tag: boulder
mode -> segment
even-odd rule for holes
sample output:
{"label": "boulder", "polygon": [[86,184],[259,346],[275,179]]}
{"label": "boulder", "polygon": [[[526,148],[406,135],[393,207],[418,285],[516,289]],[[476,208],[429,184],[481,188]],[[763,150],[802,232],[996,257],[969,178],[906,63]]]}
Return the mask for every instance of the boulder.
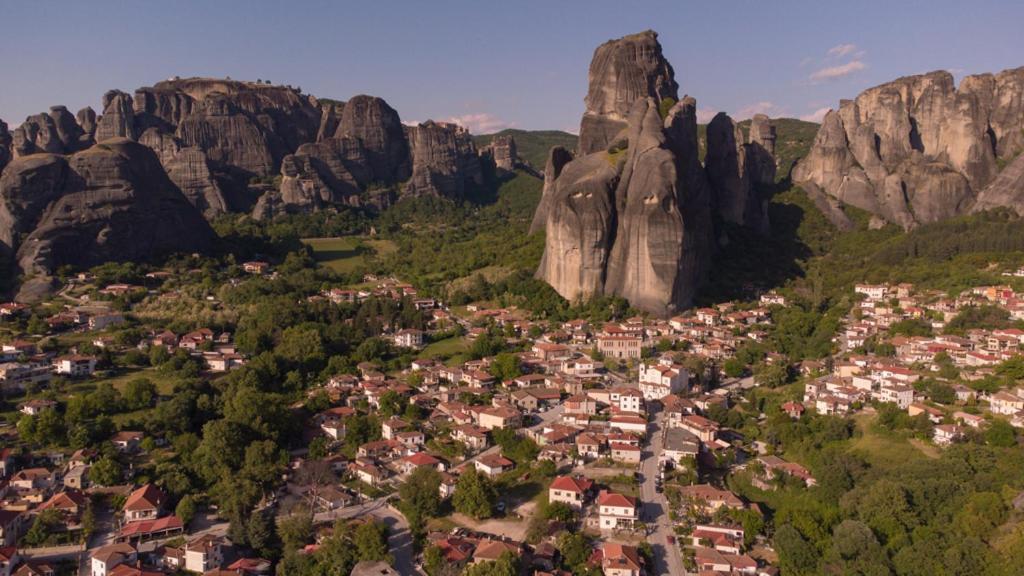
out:
{"label": "boulder", "polygon": [[584,155],[604,150],[626,126],[628,115],[634,102],[642,98],[653,97],[659,104],[666,99],[678,100],[678,89],[672,67],[664,57],[655,32],[650,30],[604,43],[595,50],[589,69],[589,85],[585,103],[585,111],[580,126],[579,153]]}

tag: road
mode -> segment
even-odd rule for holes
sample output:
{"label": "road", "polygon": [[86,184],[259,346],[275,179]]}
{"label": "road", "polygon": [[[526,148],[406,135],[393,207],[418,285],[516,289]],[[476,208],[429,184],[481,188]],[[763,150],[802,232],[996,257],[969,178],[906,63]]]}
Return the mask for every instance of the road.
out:
{"label": "road", "polygon": [[654,552],[653,573],[661,575],[687,575],[678,545],[668,545],[667,538],[674,534],[669,513],[669,504],[664,494],[656,492],[655,479],[660,471],[658,462],[663,446],[663,437],[662,433],[664,413],[659,411],[649,426],[649,445],[641,465],[643,480],[640,491],[640,497],[643,504],[642,520],[648,525],[648,540],[651,544]]}
{"label": "road", "polygon": [[389,529],[389,548],[394,560],[394,567],[401,575],[422,575],[421,571],[415,566],[412,536],[407,522],[403,515],[387,503],[387,497],[373,500],[357,505],[326,512],[318,513],[314,516],[314,522],[319,523],[330,522],[334,520],[371,515],[383,521]]}

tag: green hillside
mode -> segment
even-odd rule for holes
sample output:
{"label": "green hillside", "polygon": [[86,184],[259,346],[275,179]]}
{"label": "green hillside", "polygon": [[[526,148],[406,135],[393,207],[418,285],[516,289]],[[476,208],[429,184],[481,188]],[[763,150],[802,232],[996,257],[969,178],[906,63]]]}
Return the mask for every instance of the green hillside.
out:
{"label": "green hillside", "polygon": [[485,146],[491,142],[494,137],[509,135],[513,136],[516,142],[518,155],[538,171],[542,171],[546,163],[549,150],[555,146],[562,146],[572,151],[576,149],[578,136],[566,132],[555,130],[539,130],[533,131],[514,129],[507,129],[496,133],[483,135],[475,135],[473,139],[477,147]]}

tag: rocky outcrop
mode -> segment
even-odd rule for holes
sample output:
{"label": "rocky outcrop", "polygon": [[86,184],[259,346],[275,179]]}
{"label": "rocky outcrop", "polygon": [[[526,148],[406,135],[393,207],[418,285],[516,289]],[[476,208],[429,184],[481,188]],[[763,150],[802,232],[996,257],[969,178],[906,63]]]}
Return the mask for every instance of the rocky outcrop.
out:
{"label": "rocky outcrop", "polygon": [[97,123],[95,138],[98,142],[114,138],[132,138],[136,137],[134,121],[133,101],[131,96],[118,90],[112,90],[103,95],[103,111]]}
{"label": "rocky outcrop", "polygon": [[25,279],[18,299],[32,300],[47,292],[52,283],[51,274],[62,265],[91,266],[110,261],[143,260],[175,252],[190,252],[209,248],[214,236],[208,224],[166,175],[155,153],[147,147],[124,138],[114,138],[70,156],[42,153],[19,158],[6,167],[0,180],[0,243],[5,251],[15,253],[18,266]]}
{"label": "rocky outcrop", "polygon": [[11,161],[13,154],[11,148],[13,139],[9,131],[8,125],[0,119],[0,174],[6,165]]}
{"label": "rocky outcrop", "polygon": [[635,100],[651,97],[660,104],[665,99],[678,100],[678,89],[672,67],[664,57],[655,32],[649,30],[604,43],[595,50],[589,70],[589,87],[585,102],[585,111],[580,126],[579,153],[585,155],[604,150],[627,125],[627,119]]}
{"label": "rocky outcrop", "polygon": [[152,149],[157,155],[168,176],[191,203],[205,215],[210,218],[229,211],[229,206],[219,183],[212,173],[208,159],[204,152],[196,147],[184,147],[178,139],[156,127],[150,127],[138,138],[140,143]]}
{"label": "rocky outcrop", "polygon": [[1011,162],[1024,148],[1024,67],[999,73],[965,77],[957,88],[950,73],[942,71],[904,78],[863,91],[855,100],[843,101],[838,111],[827,113],[810,153],[793,170],[793,180],[813,194],[823,194],[905,228],[954,216],[992,203],[1006,194],[988,194],[985,202],[978,202],[982,192],[996,180],[1001,167]]}
{"label": "rocky outcrop", "polygon": [[712,189],[712,206],[723,221],[749,227],[763,233],[768,233],[767,197],[762,194],[763,187],[775,181],[775,160],[768,147],[774,150],[774,128],[770,125],[767,117],[758,114],[751,122],[750,141],[745,143],[742,129],[726,113],[718,113],[707,126],[707,151],[705,161],[706,172]]}
{"label": "rocky outcrop", "polygon": [[543,182],[542,195],[530,226],[529,233],[533,234],[544,229],[550,208],[550,203],[555,181],[560,175],[565,165],[574,159],[570,151],[560,146],[554,146],[549,152],[543,175]]}
{"label": "rocky outcrop", "polygon": [[675,100],[676,84],[653,31],[602,44],[595,53],[585,115],[581,131],[581,156],[570,160],[562,153],[553,151],[546,174],[545,195],[537,212],[546,219],[545,250],[537,275],[553,286],[562,296],[570,300],[603,294],[615,294],[627,298],[631,304],[658,315],[669,315],[690,305],[707,269],[712,237],[709,187],[698,157],[696,101],[688,96],[665,112],[663,103],[667,97]]}
{"label": "rocky outcrop", "polygon": [[428,121],[416,126],[408,127],[408,136],[412,159],[412,176],[402,189],[404,194],[410,196],[432,195],[456,199],[464,199],[472,187],[484,184],[478,155],[469,132],[460,126],[453,124]]}
{"label": "rocky outcrop", "polygon": [[405,181],[410,176],[412,168],[410,161],[410,143],[406,140],[405,131],[397,112],[381,98],[361,95],[354,97],[345,103],[335,136],[355,138],[361,142],[373,180],[385,184]]}
{"label": "rocky outcrop", "polygon": [[512,135],[502,135],[493,137],[491,142],[480,150],[481,154],[490,157],[497,169],[507,171],[514,171],[520,162],[517,151],[515,139]]}

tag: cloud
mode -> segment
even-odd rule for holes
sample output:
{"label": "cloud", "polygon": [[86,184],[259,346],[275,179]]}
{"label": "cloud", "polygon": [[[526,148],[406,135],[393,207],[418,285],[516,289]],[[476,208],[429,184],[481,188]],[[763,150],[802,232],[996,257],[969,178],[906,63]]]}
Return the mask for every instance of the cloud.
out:
{"label": "cloud", "polygon": [[484,134],[496,132],[504,129],[514,127],[516,123],[507,121],[497,117],[492,114],[483,112],[485,113],[471,113],[448,118],[445,121],[463,126],[473,133],[478,134]]}
{"label": "cloud", "polygon": [[785,109],[769,101],[761,101],[743,107],[736,111],[733,118],[738,121],[748,119],[757,114],[763,114],[774,117],[785,115]]}
{"label": "cloud", "polygon": [[864,69],[867,67],[862,60],[854,60],[844,64],[823,68],[816,71],[810,75],[811,82],[818,83],[839,79],[848,76]]}
{"label": "cloud", "polygon": [[698,123],[705,124],[709,122],[716,115],[716,111],[712,109],[708,108],[698,108],[696,112],[696,118]]}
{"label": "cloud", "polygon": [[827,107],[822,107],[824,108],[819,108],[812,112],[808,114],[801,116],[800,115],[800,119],[805,121],[812,122],[820,123],[824,117],[831,109]]}
{"label": "cloud", "polygon": [[827,56],[837,58],[841,58],[853,53],[857,50],[857,45],[850,43],[846,43],[844,44],[840,44],[831,48],[827,52]]}

